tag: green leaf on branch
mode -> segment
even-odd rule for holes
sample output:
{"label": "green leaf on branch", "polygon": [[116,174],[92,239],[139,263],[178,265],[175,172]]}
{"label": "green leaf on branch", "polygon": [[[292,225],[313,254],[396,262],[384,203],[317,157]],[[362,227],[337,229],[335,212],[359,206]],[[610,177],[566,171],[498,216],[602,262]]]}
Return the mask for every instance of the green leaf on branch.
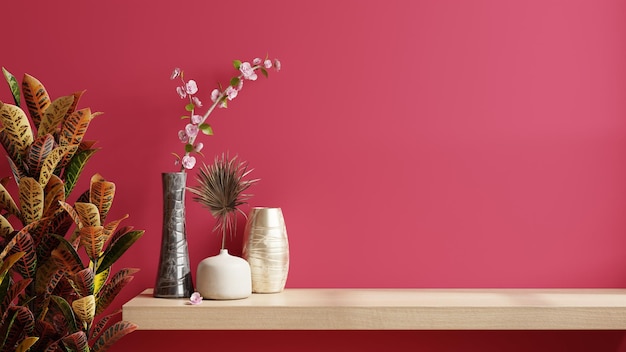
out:
{"label": "green leaf on branch", "polygon": [[186,111],[189,111],[190,112],[194,110],[195,106],[193,103],[190,103],[185,106]]}
{"label": "green leaf on branch", "polygon": [[268,73],[266,69],[264,68],[260,68],[261,72],[266,78],[268,77]]}
{"label": "green leaf on branch", "polygon": [[236,87],[238,86],[240,82],[240,78],[236,77],[233,77],[230,82],[230,84],[232,87]]}
{"label": "green leaf on branch", "polygon": [[213,135],[213,131],[211,126],[208,124],[204,123],[199,125],[199,128],[204,134],[209,135]]}
{"label": "green leaf on branch", "polygon": [[234,68],[238,70],[239,70],[240,67],[242,63],[240,60],[234,60],[233,63]]}
{"label": "green leaf on branch", "polygon": [[185,116],[181,116],[181,120],[188,119],[190,118],[190,116],[184,115]]}
{"label": "green leaf on branch", "polygon": [[15,102],[16,106],[20,107],[20,91],[19,84],[14,76],[8,71],[3,67],[2,70],[5,78],[9,86]]}
{"label": "green leaf on branch", "polygon": [[186,144],[185,147],[185,151],[188,152],[192,152],[194,148],[193,145],[189,144]]}
{"label": "green leaf on branch", "polygon": [[105,252],[98,266],[96,273],[97,275],[107,269],[125,253],[135,241],[137,241],[144,233],[144,231],[130,231],[130,232],[123,234],[112,243],[109,243],[109,246]]}

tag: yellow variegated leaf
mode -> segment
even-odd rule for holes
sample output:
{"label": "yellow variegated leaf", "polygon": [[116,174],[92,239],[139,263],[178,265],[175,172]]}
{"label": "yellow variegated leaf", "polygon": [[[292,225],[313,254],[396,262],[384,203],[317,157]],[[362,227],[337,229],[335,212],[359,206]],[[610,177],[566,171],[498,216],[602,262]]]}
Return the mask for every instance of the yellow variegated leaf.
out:
{"label": "yellow variegated leaf", "polygon": [[6,237],[6,236],[14,231],[14,228],[4,216],[0,215],[0,236],[2,237]]}
{"label": "yellow variegated leaf", "polygon": [[55,99],[46,110],[40,123],[38,129],[38,136],[42,136],[46,134],[54,134],[57,128],[63,121],[69,110],[72,106],[75,98],[73,94]]}
{"label": "yellow variegated leaf", "polygon": [[112,221],[104,225],[104,232],[108,239],[115,232],[118,226],[121,222],[122,221],[128,218],[129,217],[128,213],[121,218],[117,220]]}
{"label": "yellow variegated leaf", "polygon": [[78,214],[81,222],[85,226],[100,226],[101,224],[98,208],[94,204],[90,203],[82,202],[77,202],[74,204],[74,208]]}
{"label": "yellow variegated leaf", "polygon": [[31,127],[27,117],[23,110],[16,106],[9,104],[3,104],[0,110],[0,121],[4,127],[3,133],[6,133],[12,147],[14,147],[17,153],[21,156],[26,155],[28,148],[32,143],[34,139]]}
{"label": "yellow variegated leaf", "polygon": [[77,110],[70,114],[64,122],[59,137],[59,144],[63,146],[68,145],[79,145],[82,140],[92,118],[91,112],[89,108],[83,108],[85,109]]}
{"label": "yellow variegated leaf", "polygon": [[23,95],[32,119],[36,126],[38,127],[46,110],[51,102],[48,94],[42,83],[34,77],[27,74],[24,74],[22,82],[22,87]]}
{"label": "yellow variegated leaf", "polygon": [[104,287],[105,283],[107,282],[108,278],[111,269],[110,267],[95,275],[94,280],[94,294],[98,294],[101,288]]}
{"label": "yellow variegated leaf", "polygon": [[16,352],[25,352],[27,351],[38,341],[39,337],[26,337],[20,342],[15,351]]}
{"label": "yellow variegated leaf", "polygon": [[113,200],[115,192],[115,184],[112,182],[105,181],[99,174],[95,174],[91,179],[90,190],[90,202],[96,205],[99,211],[101,222],[105,222],[106,217],[112,205]]}
{"label": "yellow variegated leaf", "polygon": [[22,218],[25,224],[29,224],[41,219],[43,214],[44,200],[44,195],[43,188],[38,181],[30,177],[24,177],[20,179],[19,188],[19,196]]}
{"label": "yellow variegated leaf", "polygon": [[72,308],[76,316],[81,322],[86,323],[91,323],[95,315],[96,307],[96,303],[94,295],[89,295],[73,301],[72,304]]}
{"label": "yellow variegated leaf", "polygon": [[65,187],[63,181],[57,176],[52,174],[44,189],[45,196],[44,201],[44,216],[50,216],[61,209],[58,201],[65,201]]}
{"label": "yellow variegated leaf", "polygon": [[20,212],[15,202],[9,193],[4,186],[5,185],[0,184],[0,208],[5,209],[10,214],[17,215],[15,216],[20,217]]}
{"label": "yellow variegated leaf", "polygon": [[87,254],[90,259],[95,262],[100,256],[105,243],[108,237],[104,233],[102,226],[86,226],[81,228],[79,233],[81,245],[84,247]]}
{"label": "yellow variegated leaf", "polygon": [[42,185],[46,185],[57,167],[62,160],[69,155],[73,155],[76,151],[78,147],[77,145],[72,145],[68,146],[59,146],[52,150],[49,154],[45,159],[42,165],[41,170],[39,177],[39,181]]}

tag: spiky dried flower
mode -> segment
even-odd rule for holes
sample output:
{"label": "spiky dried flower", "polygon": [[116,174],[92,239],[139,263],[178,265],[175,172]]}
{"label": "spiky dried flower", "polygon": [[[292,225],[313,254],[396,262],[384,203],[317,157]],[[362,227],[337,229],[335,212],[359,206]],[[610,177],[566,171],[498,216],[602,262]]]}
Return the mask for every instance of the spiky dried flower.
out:
{"label": "spiky dried flower", "polygon": [[210,211],[217,221],[214,230],[222,229],[222,249],[224,249],[226,233],[232,234],[236,226],[236,217],[237,213],[246,214],[238,207],[246,203],[251,195],[244,193],[250,186],[258,181],[258,179],[244,180],[245,177],[249,175],[252,169],[248,169],[248,163],[246,162],[237,160],[237,156],[229,159],[225,154],[216,157],[213,165],[205,165],[200,169],[197,177],[198,185],[193,187],[187,189],[196,196],[192,198]]}

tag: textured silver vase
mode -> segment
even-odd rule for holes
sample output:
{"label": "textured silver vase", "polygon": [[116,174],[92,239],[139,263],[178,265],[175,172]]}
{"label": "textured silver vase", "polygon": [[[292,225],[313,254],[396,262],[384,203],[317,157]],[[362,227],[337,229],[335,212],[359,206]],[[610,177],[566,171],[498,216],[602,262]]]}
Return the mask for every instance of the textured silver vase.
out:
{"label": "textured silver vase", "polygon": [[161,248],[157,278],[153,293],[153,297],[166,298],[189,298],[193,292],[193,286],[188,251],[185,226],[185,211],[186,173],[182,172],[162,173],[163,199],[163,219]]}
{"label": "textured silver vase", "polygon": [[289,247],[286,226],[281,208],[255,207],[250,212],[244,234],[243,257],[250,263],[252,282],[252,292],[259,293],[275,293],[280,292],[284,289],[289,269]]}

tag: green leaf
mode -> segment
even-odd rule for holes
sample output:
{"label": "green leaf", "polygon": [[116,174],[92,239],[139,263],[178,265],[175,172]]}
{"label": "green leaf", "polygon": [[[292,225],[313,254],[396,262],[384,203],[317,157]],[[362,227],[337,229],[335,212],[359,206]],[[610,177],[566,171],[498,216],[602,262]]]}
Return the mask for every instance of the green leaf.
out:
{"label": "green leaf", "polygon": [[66,167],[63,175],[61,178],[65,183],[65,195],[66,199],[67,199],[74,187],[87,162],[90,158],[98,149],[88,149],[75,153]]}
{"label": "green leaf", "polygon": [[230,84],[232,87],[236,87],[238,86],[240,82],[240,78],[238,77],[233,77],[230,82]]}
{"label": "green leaf", "polygon": [[125,253],[131,246],[134,243],[144,234],[144,230],[134,230],[136,231],[131,231],[123,235],[113,243],[110,243],[102,258],[102,259],[98,266],[96,273],[97,274],[107,269]]}
{"label": "green leaf", "polygon": [[267,78],[268,77],[268,73],[266,69],[262,67],[260,69],[262,74]]}
{"label": "green leaf", "polygon": [[200,125],[199,124],[199,128],[204,134],[209,135],[213,135],[213,131],[211,126],[208,124],[204,123]]}
{"label": "green leaf", "polygon": [[238,70],[239,70],[240,67],[242,63],[240,60],[234,60],[233,63],[234,68]]}
{"label": "green leaf", "polygon": [[188,116],[184,115],[186,116],[181,116],[181,120],[186,119],[190,119],[190,116]]}
{"label": "green leaf", "polygon": [[190,103],[185,106],[185,110],[190,112],[194,110],[195,106],[193,103]]}
{"label": "green leaf", "polygon": [[20,105],[20,91],[19,84],[15,77],[8,71],[3,67],[2,70],[5,78],[9,86],[14,99],[15,103],[19,108]]}
{"label": "green leaf", "polygon": [[189,153],[190,151],[191,153],[194,149],[193,145],[189,144],[186,144],[185,147],[185,151]]}

